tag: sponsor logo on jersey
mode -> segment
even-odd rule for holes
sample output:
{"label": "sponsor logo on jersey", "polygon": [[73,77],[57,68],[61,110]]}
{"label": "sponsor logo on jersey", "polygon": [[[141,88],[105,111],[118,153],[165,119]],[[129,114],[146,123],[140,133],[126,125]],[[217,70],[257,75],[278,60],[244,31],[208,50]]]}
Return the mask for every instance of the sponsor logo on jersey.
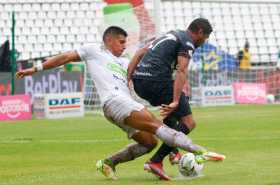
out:
{"label": "sponsor logo on jersey", "polygon": [[107,67],[107,69],[120,75],[125,78],[126,78],[127,74],[127,71],[122,68],[119,64],[112,63],[108,63],[106,67]]}

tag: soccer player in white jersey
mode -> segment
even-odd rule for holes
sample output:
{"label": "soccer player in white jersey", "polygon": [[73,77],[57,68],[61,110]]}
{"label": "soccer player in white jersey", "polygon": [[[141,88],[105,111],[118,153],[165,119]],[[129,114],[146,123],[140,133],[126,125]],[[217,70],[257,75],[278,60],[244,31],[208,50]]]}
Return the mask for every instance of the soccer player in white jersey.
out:
{"label": "soccer player in white jersey", "polygon": [[[129,61],[121,56],[125,48],[127,33],[121,27],[111,26],[105,30],[103,36],[104,48],[93,45],[86,45],[76,50],[67,52],[50,58],[45,62],[28,69],[22,70],[16,73],[16,78],[23,78],[24,76],[31,75],[39,71],[54,68],[70,62],[79,61],[86,61],[89,71],[96,87],[97,91],[100,96],[105,117],[111,122],[119,127],[129,135],[127,136],[137,142],[129,145],[115,154],[105,159],[97,162],[97,168],[108,178],[116,179],[115,168],[117,164],[129,161],[141,156],[151,151],[157,145],[157,141],[154,135],[167,144],[171,146],[175,146],[183,149],[187,151],[202,155],[205,160],[216,160],[216,156],[210,155],[209,157],[207,150],[200,146],[195,144],[187,137],[183,134],[165,126],[157,119],[141,104],[132,99],[127,83],[127,67]],[[171,180],[167,176],[165,180]]]}

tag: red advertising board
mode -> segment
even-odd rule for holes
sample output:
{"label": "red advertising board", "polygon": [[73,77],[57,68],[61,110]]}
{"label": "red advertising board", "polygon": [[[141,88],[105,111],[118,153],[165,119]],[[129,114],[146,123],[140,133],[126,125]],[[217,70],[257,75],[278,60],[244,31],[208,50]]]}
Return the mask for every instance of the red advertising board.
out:
{"label": "red advertising board", "polygon": [[247,104],[262,104],[266,103],[266,87],[264,83],[234,83],[233,88],[234,86],[234,95],[235,101],[236,103]]}
{"label": "red advertising board", "polygon": [[22,120],[31,119],[32,117],[31,105],[30,98],[28,95],[16,95],[14,96],[0,96],[0,120]]}

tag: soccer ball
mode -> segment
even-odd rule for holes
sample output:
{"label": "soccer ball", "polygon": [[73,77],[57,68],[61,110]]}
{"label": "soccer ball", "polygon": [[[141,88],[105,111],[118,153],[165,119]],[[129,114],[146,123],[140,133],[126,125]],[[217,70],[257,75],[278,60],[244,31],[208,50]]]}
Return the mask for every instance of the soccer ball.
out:
{"label": "soccer ball", "polygon": [[181,158],[178,165],[179,171],[183,176],[188,177],[192,177],[197,176],[201,174],[204,166],[203,164],[198,164],[195,159],[195,155],[192,153],[185,153]]}
{"label": "soccer ball", "polygon": [[274,103],[275,99],[275,96],[272,94],[268,94],[267,97],[267,103]]}

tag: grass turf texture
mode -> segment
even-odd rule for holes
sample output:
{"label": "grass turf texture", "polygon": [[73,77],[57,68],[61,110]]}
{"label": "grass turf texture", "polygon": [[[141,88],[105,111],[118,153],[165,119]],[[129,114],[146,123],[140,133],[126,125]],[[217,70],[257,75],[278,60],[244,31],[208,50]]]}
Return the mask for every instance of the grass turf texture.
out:
{"label": "grass turf texture", "polygon": [[[95,170],[95,162],[117,151],[130,142],[122,131],[107,121],[102,116],[88,115],[83,118],[75,118],[59,120],[36,120],[0,123],[0,185],[103,185],[107,184],[122,185],[138,185],[167,184],[177,185],[181,184],[196,185],[280,185],[280,105],[238,105],[238,106],[203,108],[194,108],[193,113],[199,125],[191,135],[194,141],[212,150],[225,154],[228,158],[222,163],[206,163],[203,177],[191,180],[178,180],[171,182],[158,181],[154,176],[143,171],[143,163],[152,155],[149,154],[131,162],[119,165],[117,169],[118,181],[114,182],[107,180]],[[174,177],[178,176],[177,167],[169,165],[168,160],[164,163],[167,173]]]}

